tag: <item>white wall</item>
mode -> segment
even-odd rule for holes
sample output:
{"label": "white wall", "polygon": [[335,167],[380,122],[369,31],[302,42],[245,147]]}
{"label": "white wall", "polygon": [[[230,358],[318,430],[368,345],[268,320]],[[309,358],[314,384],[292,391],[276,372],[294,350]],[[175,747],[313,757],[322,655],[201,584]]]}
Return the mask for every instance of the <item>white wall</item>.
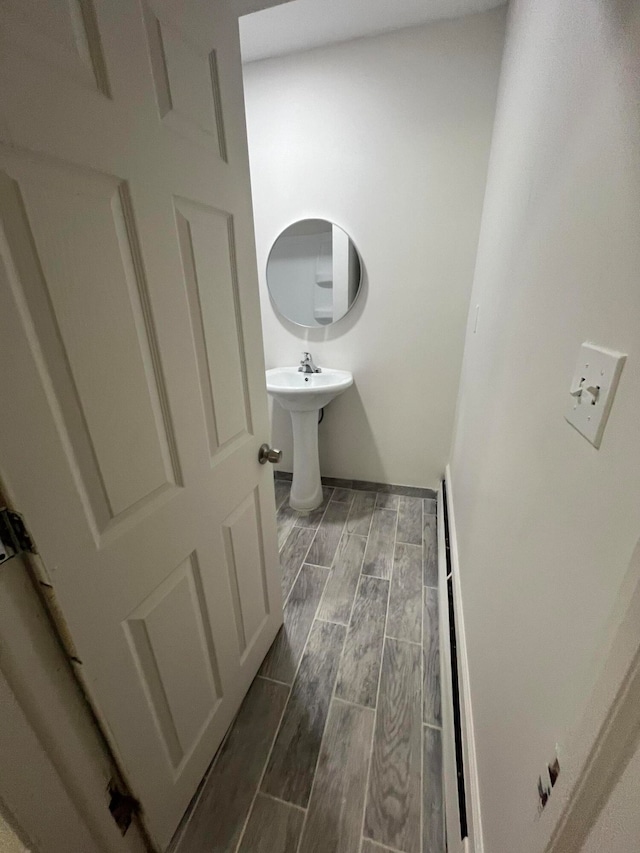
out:
{"label": "white wall", "polygon": [[[448,457],[493,120],[504,28],[503,9],[245,65],[245,92],[267,367],[298,363],[302,349],[311,351],[317,363],[352,370],[356,385],[328,407],[320,431],[321,470],[324,475],[436,487]],[[334,327],[306,332],[276,317],[267,295],[264,272],[268,252],[277,235],[294,220],[317,216],[334,221],[350,234],[363,258],[365,286],[352,312]],[[273,443],[285,451],[283,470],[291,470],[291,431],[288,414],[276,406],[273,411]]]}
{"label": "white wall", "polygon": [[[555,0],[513,0],[511,7],[471,305],[481,305],[477,334],[473,334],[473,307],[469,319],[452,458],[452,476],[485,837],[486,853],[542,852],[550,826],[536,819],[536,778],[558,742],[562,749],[586,702],[597,653],[604,646],[608,615],[638,537],[640,517],[640,5],[622,0],[586,0],[580,3],[559,3]],[[579,345],[587,339],[629,354],[600,451],[595,449],[563,420]]]}
{"label": "white wall", "polygon": [[583,848],[581,853],[632,853],[640,848],[640,810],[639,806],[640,780],[640,748],[638,748],[604,807]]}

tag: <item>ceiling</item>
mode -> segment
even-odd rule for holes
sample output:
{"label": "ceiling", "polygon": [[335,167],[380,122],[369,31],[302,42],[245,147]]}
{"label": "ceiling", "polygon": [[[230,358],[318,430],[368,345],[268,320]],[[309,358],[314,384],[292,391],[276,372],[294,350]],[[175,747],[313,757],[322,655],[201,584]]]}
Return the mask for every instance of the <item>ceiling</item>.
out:
{"label": "ceiling", "polygon": [[293,0],[239,18],[243,62],[248,62],[398,29],[428,22],[482,11],[502,5],[507,0]]}

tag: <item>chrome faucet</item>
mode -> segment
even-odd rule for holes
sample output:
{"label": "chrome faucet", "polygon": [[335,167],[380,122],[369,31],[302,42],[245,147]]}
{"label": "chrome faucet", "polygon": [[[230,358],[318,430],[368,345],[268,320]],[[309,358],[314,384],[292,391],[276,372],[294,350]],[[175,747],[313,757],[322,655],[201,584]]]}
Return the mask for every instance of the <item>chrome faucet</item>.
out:
{"label": "chrome faucet", "polygon": [[299,366],[298,371],[307,374],[316,373],[320,373],[321,369],[314,364],[311,354],[308,352],[303,352],[303,357],[301,361]]}

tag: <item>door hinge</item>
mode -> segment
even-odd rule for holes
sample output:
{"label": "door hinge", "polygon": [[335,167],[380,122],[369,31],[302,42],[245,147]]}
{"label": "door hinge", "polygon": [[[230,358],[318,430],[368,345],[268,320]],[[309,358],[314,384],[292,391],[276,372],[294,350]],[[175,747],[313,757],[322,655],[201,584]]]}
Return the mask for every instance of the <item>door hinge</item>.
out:
{"label": "door hinge", "polygon": [[0,510],[0,564],[5,563],[13,557],[26,552],[33,553],[37,552],[21,515],[3,506]]}
{"label": "door hinge", "polygon": [[109,809],[122,835],[125,835],[134,817],[140,813],[140,804],[123,786],[112,779],[108,788],[110,798]]}

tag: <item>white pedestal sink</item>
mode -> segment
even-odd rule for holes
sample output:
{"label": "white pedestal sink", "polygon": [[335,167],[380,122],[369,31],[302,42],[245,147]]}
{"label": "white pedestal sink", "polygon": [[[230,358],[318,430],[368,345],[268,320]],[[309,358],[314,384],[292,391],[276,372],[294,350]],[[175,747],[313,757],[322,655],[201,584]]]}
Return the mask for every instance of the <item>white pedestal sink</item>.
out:
{"label": "white pedestal sink", "polygon": [[292,508],[301,511],[310,511],[320,505],[323,499],[320,475],[318,447],[318,419],[320,409],[353,384],[353,376],[349,371],[325,368],[319,373],[301,373],[296,366],[270,369],[266,371],[267,391],[282,406],[290,412],[293,430],[294,461],[290,503]]}

